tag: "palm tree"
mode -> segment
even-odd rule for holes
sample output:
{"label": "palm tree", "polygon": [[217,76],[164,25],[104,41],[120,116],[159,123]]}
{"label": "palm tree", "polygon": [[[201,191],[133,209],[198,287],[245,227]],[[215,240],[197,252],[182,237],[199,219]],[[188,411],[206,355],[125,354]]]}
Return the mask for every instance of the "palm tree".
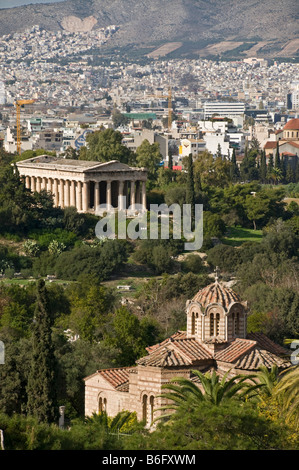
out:
{"label": "palm tree", "polygon": [[110,433],[119,432],[128,421],[133,417],[134,413],[127,411],[123,411],[118,413],[115,417],[110,420],[106,412],[96,413],[95,412],[89,417],[85,417],[85,424],[93,424],[102,426],[106,431]]}
{"label": "palm tree", "polygon": [[280,374],[281,378],[274,391],[274,396],[278,398],[282,404],[282,408],[285,413],[287,423],[288,422],[293,421],[296,427],[299,427],[299,392],[298,394],[299,386],[299,366],[297,365],[287,369]]}
{"label": "palm tree", "polygon": [[270,371],[266,366],[262,366],[259,368],[259,372],[257,373],[256,377],[260,383],[260,384],[264,385],[261,388],[261,395],[269,397],[273,395],[274,390],[277,385],[278,381],[279,371],[277,365],[273,365]]}
{"label": "palm tree", "polygon": [[[230,371],[225,374],[221,380],[215,371],[204,374],[196,370],[191,370],[192,374],[199,380],[202,387],[202,391],[192,380],[181,377],[177,377],[172,379],[169,384],[162,385],[162,388],[171,391],[162,394],[161,397],[172,401],[173,402],[158,409],[161,410],[176,410],[191,400],[193,405],[204,401],[219,406],[224,399],[236,398],[240,399],[245,398],[250,398],[256,394],[252,393],[257,389],[263,386],[262,384],[250,383],[247,381],[255,378],[255,375],[237,375],[227,380],[228,375]],[[170,415],[164,415],[157,419],[168,417]]]}

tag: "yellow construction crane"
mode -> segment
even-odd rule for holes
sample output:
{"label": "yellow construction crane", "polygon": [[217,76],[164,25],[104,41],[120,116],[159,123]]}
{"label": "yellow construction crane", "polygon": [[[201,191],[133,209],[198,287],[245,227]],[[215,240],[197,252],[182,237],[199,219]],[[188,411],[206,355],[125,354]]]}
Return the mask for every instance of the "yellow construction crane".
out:
{"label": "yellow construction crane", "polygon": [[147,95],[148,97],[163,98],[168,98],[168,129],[170,130],[172,122],[172,95],[171,86],[169,86],[168,91],[168,95]]}
{"label": "yellow construction crane", "polygon": [[20,156],[21,152],[21,122],[20,115],[21,107],[27,104],[31,104],[35,102],[35,100],[29,99],[25,100],[17,100],[15,104],[16,108],[16,117],[17,137],[17,152]]}

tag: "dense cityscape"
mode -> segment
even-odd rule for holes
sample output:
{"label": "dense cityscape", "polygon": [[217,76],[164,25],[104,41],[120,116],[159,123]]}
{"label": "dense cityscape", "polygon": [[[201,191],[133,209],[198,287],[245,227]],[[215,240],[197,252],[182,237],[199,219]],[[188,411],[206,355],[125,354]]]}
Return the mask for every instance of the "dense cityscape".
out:
{"label": "dense cityscape", "polygon": [[[210,58],[184,58],[168,52],[130,53],[112,44],[120,25],[112,25],[86,31],[50,31],[38,25],[0,37],[0,450],[93,450],[109,452],[100,463],[135,465],[140,451],[152,457],[143,464],[194,463],[197,450],[298,450],[299,404],[298,400],[299,290],[299,61],[246,55],[240,59]],[[190,208],[191,238],[176,235],[175,221],[186,228],[185,207]],[[151,236],[153,207],[158,207],[157,230],[161,238]],[[161,451],[179,451],[180,461],[159,457]],[[101,232],[109,216],[114,225]],[[165,237],[161,228],[166,218],[169,226]],[[202,228],[200,247],[193,243]]]}

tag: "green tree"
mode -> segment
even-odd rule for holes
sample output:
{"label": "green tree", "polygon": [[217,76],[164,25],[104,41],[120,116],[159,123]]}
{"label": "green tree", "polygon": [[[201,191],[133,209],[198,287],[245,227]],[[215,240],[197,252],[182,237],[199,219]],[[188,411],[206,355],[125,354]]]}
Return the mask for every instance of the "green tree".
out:
{"label": "green tree", "polygon": [[248,218],[253,224],[254,229],[255,231],[257,227],[256,224],[257,221],[266,217],[267,213],[269,209],[269,200],[258,195],[258,194],[254,196],[248,194],[245,200],[245,211]]}
{"label": "green tree", "polygon": [[257,180],[258,178],[257,159],[257,154],[258,150],[256,149],[251,149],[249,152],[246,145],[245,150],[245,152],[244,157],[240,166],[240,169],[241,177],[243,181],[250,180]]}
{"label": "green tree", "polygon": [[138,358],[147,353],[145,348],[157,340],[157,326],[151,322],[151,328],[148,321],[138,319],[136,315],[127,308],[123,306],[115,310],[115,312],[111,315],[111,320],[106,332],[104,339],[105,344],[114,348],[118,351],[115,358],[115,363],[119,366],[132,366]]}
{"label": "green tree", "polygon": [[133,164],[135,160],[134,153],[124,145],[122,143],[123,136],[120,132],[112,129],[105,129],[91,133],[90,132],[86,138],[87,144],[87,148],[83,147],[85,150],[82,155],[80,150],[79,159],[85,159],[94,161],[107,162],[112,160],[116,160],[126,164]]}
{"label": "green tree", "polygon": [[39,280],[37,286],[37,296],[32,335],[32,348],[31,367],[28,379],[27,391],[28,397],[27,409],[29,414],[35,416],[40,422],[52,423],[56,421],[58,416],[56,380],[57,367],[54,352],[52,337],[53,318],[50,311],[49,306],[48,294],[43,280]]}
{"label": "green tree", "polygon": [[250,403],[243,403],[238,400],[230,400],[223,402],[220,407],[204,401],[194,404],[190,399],[186,404],[178,409],[166,423],[160,422],[156,430],[149,433],[141,431],[134,434],[125,440],[125,448],[133,450],[175,450],[179,452],[194,450],[249,450],[298,449],[298,441],[295,447],[289,440],[291,433],[290,429],[282,422],[278,420],[274,421],[264,416]]}
{"label": "green tree", "polygon": [[281,170],[281,163],[279,147],[279,142],[277,141],[275,157],[274,164],[274,168],[277,169]]}
{"label": "green tree", "polygon": [[261,151],[260,171],[260,179],[262,183],[266,183],[267,171],[266,156],[265,151]]}
{"label": "green tree", "polygon": [[299,369],[298,364],[288,369],[280,374],[280,379],[278,383],[274,392],[275,396],[282,402],[282,407],[286,417],[287,421],[294,421],[297,430],[299,427],[299,397],[298,393],[299,387]]}
{"label": "green tree", "polygon": [[235,149],[233,149],[232,154],[230,170],[230,174],[231,180],[232,182],[236,182],[240,178],[240,174],[238,166],[236,160],[236,154]]}
{"label": "green tree", "polygon": [[278,382],[279,369],[278,368],[276,364],[275,364],[270,368],[272,369],[269,369],[265,366],[261,366],[258,373],[257,374],[257,378],[259,382],[259,383],[263,384],[263,386],[260,391],[260,396],[265,396],[267,397],[272,396],[274,390]]}
{"label": "green tree", "polygon": [[192,220],[194,220],[195,210],[195,199],[194,180],[193,159],[192,153],[190,153],[187,160],[187,173],[186,194],[186,204],[188,204],[191,206],[191,210]]}
{"label": "green tree", "polygon": [[116,129],[119,127],[128,123],[129,119],[117,109],[114,109],[112,113],[112,119],[115,130]]}
{"label": "green tree", "polygon": [[98,282],[93,281],[93,285],[86,285],[84,296],[77,288],[73,290],[73,293],[71,299],[71,313],[68,320],[68,326],[73,332],[79,334],[81,339],[91,343],[103,338],[104,327],[109,311],[112,307],[113,297],[110,292],[105,287],[98,284]]}
{"label": "green tree", "polygon": [[172,401],[172,404],[168,404],[161,408],[165,410],[176,409],[180,408],[183,404],[191,400],[193,404],[200,403],[204,401],[212,404],[218,406],[226,399],[236,398],[239,399],[255,394],[255,390],[262,386],[258,384],[250,384],[249,380],[255,377],[254,375],[246,376],[239,374],[227,380],[229,372],[224,375],[222,379],[214,372],[205,374],[197,370],[192,370],[192,374],[200,381],[203,391],[192,380],[181,377],[176,377],[170,380],[170,383],[162,386],[162,389],[171,390],[162,394],[163,398]]}
{"label": "green tree", "polygon": [[201,190],[204,185],[218,186],[220,188],[227,186],[230,182],[230,172],[231,162],[226,159],[222,159],[222,157],[218,157],[214,158],[212,154],[206,151],[198,153],[198,156],[194,162],[194,178],[199,189]]}
{"label": "green tree", "polygon": [[148,171],[148,180],[151,184],[156,180],[158,172],[159,165],[163,158],[160,152],[160,148],[158,142],[151,144],[146,138],[136,150],[136,161],[138,167],[145,167]]}
{"label": "green tree", "polygon": [[269,157],[267,168],[267,179],[268,181],[272,181],[273,177],[274,161],[273,155],[272,153]]}

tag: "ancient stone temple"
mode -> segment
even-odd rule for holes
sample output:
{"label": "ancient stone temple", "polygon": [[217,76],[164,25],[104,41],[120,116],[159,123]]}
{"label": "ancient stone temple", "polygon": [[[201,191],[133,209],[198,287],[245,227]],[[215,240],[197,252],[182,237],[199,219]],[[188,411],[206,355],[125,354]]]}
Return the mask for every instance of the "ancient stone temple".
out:
{"label": "ancient stone temple", "polygon": [[[138,204],[146,208],[146,189],[147,171],[143,168],[133,168],[116,160],[103,163],[91,161],[74,160],[54,157],[54,156],[43,155],[16,163],[20,176],[24,179],[27,188],[38,192],[46,190],[52,193],[55,207],[65,208],[71,206],[77,207],[78,212],[95,212],[97,207],[101,204],[106,204],[112,208],[124,210]],[[118,198],[125,195],[126,199]]]}
{"label": "ancient stone temple", "polygon": [[148,355],[136,361],[133,367],[99,370],[85,379],[85,415],[90,415],[94,412],[98,413],[104,410],[112,416],[123,410],[136,411],[139,420],[145,420],[149,426],[158,415],[159,411],[154,413],[155,409],[167,404],[160,396],[163,391],[161,387],[175,377],[182,376],[191,380],[195,380],[192,370],[207,372],[214,370],[222,377],[228,371],[229,377],[239,374],[251,374],[258,371],[261,365],[270,369],[275,363],[281,370],[290,366],[288,351],[275,343],[261,333],[247,333],[247,318],[248,312],[247,303],[242,301],[233,290],[223,285],[216,276],[215,282],[200,290],[186,305],[187,327],[186,331],[179,331],[161,343],[147,348]]}

